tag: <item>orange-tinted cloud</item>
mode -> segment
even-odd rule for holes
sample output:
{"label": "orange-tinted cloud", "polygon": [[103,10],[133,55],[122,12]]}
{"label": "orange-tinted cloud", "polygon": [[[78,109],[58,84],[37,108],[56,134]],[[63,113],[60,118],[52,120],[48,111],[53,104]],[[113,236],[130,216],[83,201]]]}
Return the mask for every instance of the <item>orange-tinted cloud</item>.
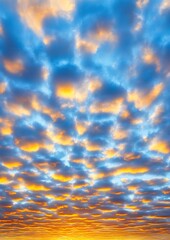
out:
{"label": "orange-tinted cloud", "polygon": [[32,0],[25,0],[24,2],[22,0],[18,1],[18,12],[21,18],[26,25],[30,28],[38,35],[42,35],[43,33],[43,23],[46,18],[50,16],[55,16],[62,15],[68,17],[71,15],[75,7],[74,0],[63,0],[62,3],[58,0],[46,0],[48,1],[42,0],[41,2]]}
{"label": "orange-tinted cloud", "polygon": [[151,143],[149,147],[150,150],[158,152],[165,154],[166,154],[170,153],[170,148],[169,143],[163,140],[155,139],[154,139]]}
{"label": "orange-tinted cloud", "polygon": [[2,164],[6,167],[10,169],[20,168],[23,164],[21,164],[23,163],[15,159],[11,159],[13,160],[7,161],[4,160]]}
{"label": "orange-tinted cloud", "polygon": [[1,174],[0,179],[0,184],[9,184],[11,181],[12,180],[10,176],[8,175]]}
{"label": "orange-tinted cloud", "polygon": [[24,70],[24,66],[22,61],[19,59],[14,60],[4,59],[3,62],[5,69],[9,72],[13,74],[23,73],[21,72]]}
{"label": "orange-tinted cloud", "polygon": [[14,103],[7,103],[6,105],[6,109],[11,113],[15,115],[20,117],[23,116],[29,116],[31,114],[31,110],[26,107],[21,105],[22,104]]}
{"label": "orange-tinted cloud", "polygon": [[7,83],[5,82],[1,82],[0,85],[0,94],[2,94],[6,91],[7,85]]}
{"label": "orange-tinted cloud", "polygon": [[160,5],[160,11],[161,13],[165,10],[170,8],[170,4],[169,0],[163,0]]}
{"label": "orange-tinted cloud", "polygon": [[116,169],[113,174],[115,176],[117,176],[123,174],[142,174],[147,172],[150,170],[146,167],[123,167]]}
{"label": "orange-tinted cloud", "polygon": [[20,139],[16,139],[15,142],[16,145],[22,150],[28,152],[35,152],[39,151],[39,150],[41,147],[41,143],[34,141],[25,141]]}
{"label": "orange-tinted cloud", "polygon": [[137,0],[136,3],[136,4],[138,8],[142,8],[147,4],[149,3],[149,0]]}
{"label": "orange-tinted cloud", "polygon": [[87,128],[87,123],[83,122],[76,122],[76,129],[79,135],[82,135],[86,132]]}
{"label": "orange-tinted cloud", "polygon": [[89,90],[92,92],[94,92],[102,87],[102,83],[99,79],[93,78],[91,80],[90,78],[89,86]]}
{"label": "orange-tinted cloud", "polygon": [[37,191],[35,192],[44,191],[48,191],[51,189],[47,187],[42,184],[33,183],[29,183],[27,182],[26,181],[25,186],[29,191]]}
{"label": "orange-tinted cloud", "polygon": [[140,158],[140,154],[130,153],[125,153],[124,156],[124,160],[128,161],[132,161]]}
{"label": "orange-tinted cloud", "polygon": [[160,63],[158,59],[155,55],[151,49],[147,48],[145,50],[144,48],[143,60],[145,63],[150,64],[155,64],[157,68],[157,71],[160,71],[160,66],[161,68]]}
{"label": "orange-tinted cloud", "polygon": [[118,40],[118,36],[111,31],[111,29],[101,27],[97,27],[99,28],[95,29],[95,31],[93,31],[89,34],[89,38],[91,38],[95,41],[100,42],[106,41],[115,42]]}
{"label": "orange-tinted cloud", "polygon": [[13,128],[13,122],[6,118],[6,119],[1,118],[0,121],[0,126],[1,124],[0,128],[0,132],[3,136],[10,135],[11,135],[13,131],[12,126]]}
{"label": "orange-tinted cloud", "polygon": [[152,90],[148,93],[144,94],[146,93],[136,90],[134,91],[129,93],[128,96],[128,101],[130,102],[134,102],[136,108],[140,109],[148,107],[152,104],[155,99],[159,96],[162,91],[164,87],[165,86],[161,83],[160,83],[156,85],[155,85]]}
{"label": "orange-tinted cloud", "polygon": [[113,138],[117,140],[119,140],[127,138],[128,134],[129,133],[125,130],[118,128],[116,128],[113,133]]}
{"label": "orange-tinted cloud", "polygon": [[46,131],[45,134],[53,143],[61,144],[62,145],[66,145],[70,146],[74,144],[74,140],[71,136],[67,135],[64,131],[60,131],[55,133],[51,131]]}
{"label": "orange-tinted cloud", "polygon": [[68,83],[64,84],[58,84],[56,88],[56,96],[66,99],[74,99],[76,96],[76,90],[75,86],[71,83]]}
{"label": "orange-tinted cloud", "polygon": [[107,151],[106,149],[104,153],[106,157],[107,158],[111,158],[116,155],[117,155],[117,154],[116,150],[112,149],[107,149]]}
{"label": "orange-tinted cloud", "polygon": [[98,44],[95,43],[91,41],[87,40],[81,39],[78,37],[77,36],[76,42],[76,46],[80,51],[85,52],[96,53],[96,52],[98,48]]}
{"label": "orange-tinted cloud", "polygon": [[72,176],[68,176],[57,173],[54,173],[51,177],[55,180],[62,182],[68,182],[72,180],[74,178]]}
{"label": "orange-tinted cloud", "polygon": [[100,145],[89,141],[85,141],[84,144],[84,148],[85,146],[86,150],[91,152],[92,150],[92,152],[95,151],[100,151],[102,149]]}
{"label": "orange-tinted cloud", "polygon": [[123,102],[123,98],[119,98],[114,100],[113,100],[109,102],[105,102],[93,103],[90,107],[90,112],[93,113],[107,113],[118,114],[121,108]]}

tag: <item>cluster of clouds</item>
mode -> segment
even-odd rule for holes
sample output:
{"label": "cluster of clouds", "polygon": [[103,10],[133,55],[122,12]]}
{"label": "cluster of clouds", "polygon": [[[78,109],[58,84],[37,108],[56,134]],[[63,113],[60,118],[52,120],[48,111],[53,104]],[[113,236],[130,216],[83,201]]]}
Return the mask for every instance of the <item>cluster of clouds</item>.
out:
{"label": "cluster of clouds", "polygon": [[120,235],[124,232],[132,236],[139,233],[148,236],[155,234],[159,235],[159,239],[168,239],[170,220],[170,96],[170,2],[166,0],[108,0],[104,1],[92,0],[13,0],[0,0],[0,7],[0,232],[4,239],[23,238],[29,233],[43,238],[68,236],[68,238],[74,235],[105,239],[105,233],[112,237]]}

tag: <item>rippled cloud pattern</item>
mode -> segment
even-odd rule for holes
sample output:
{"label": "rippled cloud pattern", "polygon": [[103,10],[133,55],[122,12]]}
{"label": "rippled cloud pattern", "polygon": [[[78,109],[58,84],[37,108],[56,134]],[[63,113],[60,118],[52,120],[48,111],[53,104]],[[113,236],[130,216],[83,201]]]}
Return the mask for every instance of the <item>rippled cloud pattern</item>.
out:
{"label": "rippled cloud pattern", "polygon": [[153,239],[166,240],[170,239],[170,0],[18,0],[0,0],[0,239],[7,240],[98,240],[148,240]]}

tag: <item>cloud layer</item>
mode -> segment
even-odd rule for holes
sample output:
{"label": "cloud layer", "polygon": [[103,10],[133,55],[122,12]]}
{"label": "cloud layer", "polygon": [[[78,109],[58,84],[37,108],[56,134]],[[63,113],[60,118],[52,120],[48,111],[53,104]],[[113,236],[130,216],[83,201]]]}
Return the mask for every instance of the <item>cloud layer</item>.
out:
{"label": "cloud layer", "polygon": [[82,239],[125,239],[169,239],[170,213],[170,74],[170,4],[168,0],[129,0],[108,0],[104,1],[92,0],[17,0],[0,0],[0,171],[0,234],[4,240],[26,239]]}

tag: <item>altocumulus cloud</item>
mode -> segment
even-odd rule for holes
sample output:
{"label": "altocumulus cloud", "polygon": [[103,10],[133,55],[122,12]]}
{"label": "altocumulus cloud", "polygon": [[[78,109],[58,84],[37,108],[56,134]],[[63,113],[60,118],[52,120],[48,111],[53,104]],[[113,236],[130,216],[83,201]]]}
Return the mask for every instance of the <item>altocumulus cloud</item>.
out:
{"label": "altocumulus cloud", "polygon": [[0,7],[0,235],[4,240],[23,239],[79,239],[128,239],[169,239],[170,213],[170,91],[170,4],[169,0],[108,0],[104,1],[92,0],[0,0]]}

